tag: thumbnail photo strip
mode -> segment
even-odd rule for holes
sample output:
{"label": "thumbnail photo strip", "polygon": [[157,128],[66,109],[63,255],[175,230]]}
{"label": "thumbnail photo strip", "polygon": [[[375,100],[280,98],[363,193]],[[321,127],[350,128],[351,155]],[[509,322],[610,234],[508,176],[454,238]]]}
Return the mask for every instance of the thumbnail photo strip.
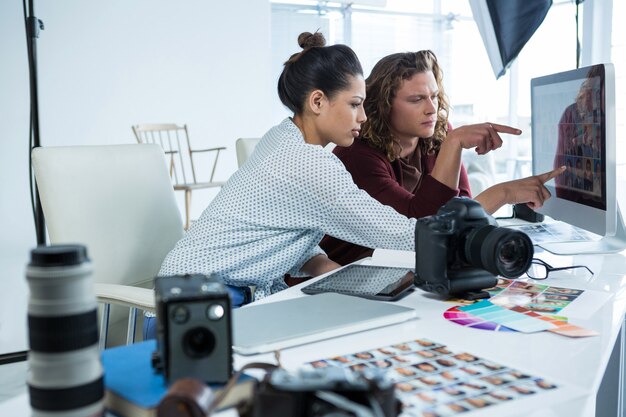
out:
{"label": "thumbnail photo strip", "polygon": [[361,352],[308,362],[304,367],[310,369],[329,367],[346,367],[356,371],[372,368],[383,370],[389,379],[395,383],[396,395],[402,405],[401,417],[436,417],[451,416],[496,405],[557,388],[553,383],[479,357],[467,352],[453,352],[446,346],[427,339],[418,339],[406,342]]}

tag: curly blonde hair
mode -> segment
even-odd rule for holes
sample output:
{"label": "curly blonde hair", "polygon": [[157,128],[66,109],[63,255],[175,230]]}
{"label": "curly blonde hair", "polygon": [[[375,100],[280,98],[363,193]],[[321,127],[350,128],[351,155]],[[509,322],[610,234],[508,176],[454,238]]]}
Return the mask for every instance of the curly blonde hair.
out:
{"label": "curly blonde hair", "polygon": [[418,145],[423,153],[438,152],[442,142],[447,134],[449,105],[443,89],[443,73],[433,52],[429,50],[393,54],[383,58],[375,65],[366,81],[366,98],[364,104],[367,119],[362,128],[362,139],[371,146],[384,152],[390,161],[396,160],[401,151],[401,147],[397,139],[393,136],[390,124],[390,116],[393,100],[403,81],[410,79],[416,74],[431,71],[434,75],[438,88],[438,101],[437,118],[434,135],[429,138],[421,138]]}

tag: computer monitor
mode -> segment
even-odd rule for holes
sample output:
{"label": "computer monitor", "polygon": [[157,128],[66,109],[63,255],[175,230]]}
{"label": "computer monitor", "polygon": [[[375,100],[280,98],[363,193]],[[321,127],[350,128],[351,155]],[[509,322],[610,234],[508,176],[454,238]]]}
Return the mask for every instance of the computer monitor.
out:
{"label": "computer monitor", "polygon": [[539,174],[560,166],[567,166],[566,172],[545,184],[552,195],[538,211],[555,219],[563,221],[601,236],[598,241],[572,242],[541,244],[544,249],[559,254],[619,252],[626,247],[626,234],[616,198],[615,76],[612,64],[600,64],[531,79],[532,174]]}

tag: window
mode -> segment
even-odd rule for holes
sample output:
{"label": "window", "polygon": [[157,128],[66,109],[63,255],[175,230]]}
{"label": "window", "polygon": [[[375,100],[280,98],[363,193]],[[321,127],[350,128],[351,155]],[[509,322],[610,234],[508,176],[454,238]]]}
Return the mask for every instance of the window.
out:
{"label": "window", "polygon": [[[444,71],[444,82],[451,104],[450,121],[455,126],[486,121],[510,124],[523,129],[522,137],[506,136],[504,145],[495,158],[496,180],[500,181],[516,177],[530,175],[530,164],[519,164],[530,157],[530,81],[533,77],[576,68],[576,5],[570,0],[555,1],[544,21],[504,76],[496,81],[488,57],[467,1],[447,0],[419,1],[387,0],[385,7],[354,6],[347,8],[339,3],[307,1],[272,3],[272,46],[274,83],[280,73],[284,61],[293,53],[298,52],[296,37],[300,32],[320,29],[325,35],[329,44],[346,43],[353,48],[361,60],[366,76],[378,59],[388,54],[404,51],[431,49],[437,54]],[[626,83],[626,74],[622,68],[626,63],[626,31],[617,19],[613,26],[614,56],[621,56],[621,63],[615,60],[619,88]],[[613,16],[623,16],[626,8],[621,2],[614,2]],[[276,114],[289,115],[276,98]],[[618,114],[624,114],[624,93],[618,104]],[[618,127],[618,132],[625,130],[623,124]]]}
{"label": "window", "polygon": [[613,18],[612,29],[611,56],[611,60],[614,64],[616,76],[616,111],[617,119],[616,134],[618,139],[617,144],[618,180],[626,180],[626,143],[623,139],[626,134],[626,128],[624,116],[626,113],[626,27],[621,19],[626,15],[626,3],[623,1],[614,0],[612,14]]}

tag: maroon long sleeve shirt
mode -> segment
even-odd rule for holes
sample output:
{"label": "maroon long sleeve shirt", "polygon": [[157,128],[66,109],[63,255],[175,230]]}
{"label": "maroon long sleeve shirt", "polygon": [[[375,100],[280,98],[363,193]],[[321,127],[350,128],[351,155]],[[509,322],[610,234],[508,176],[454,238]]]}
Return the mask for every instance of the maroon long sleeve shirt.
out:
{"label": "maroon long sleeve shirt", "polygon": [[[436,155],[421,155],[417,149],[417,154],[413,160],[417,162],[417,183],[412,193],[405,188],[403,161],[399,159],[390,162],[382,151],[373,148],[357,138],[351,147],[336,147],[333,151],[338,158],[343,162],[357,186],[382,203],[390,206],[400,213],[408,217],[419,218],[435,214],[442,205],[453,197],[458,196],[471,197],[469,182],[465,168],[461,165],[458,189],[452,189],[433,178],[430,174],[436,161]],[[337,239],[327,235],[320,242],[321,247],[334,262],[344,265],[371,255],[374,250]],[[414,188],[412,183],[409,188]],[[416,180],[412,177],[411,182]]]}

